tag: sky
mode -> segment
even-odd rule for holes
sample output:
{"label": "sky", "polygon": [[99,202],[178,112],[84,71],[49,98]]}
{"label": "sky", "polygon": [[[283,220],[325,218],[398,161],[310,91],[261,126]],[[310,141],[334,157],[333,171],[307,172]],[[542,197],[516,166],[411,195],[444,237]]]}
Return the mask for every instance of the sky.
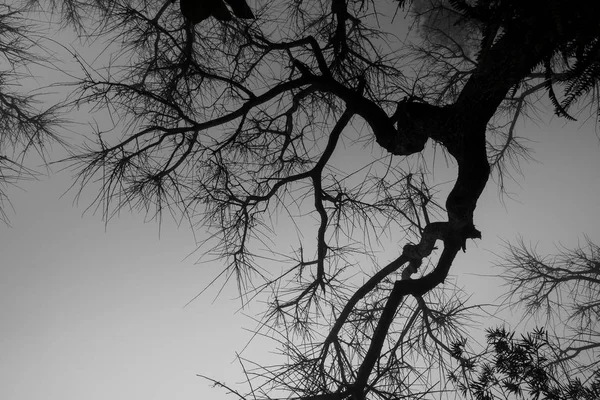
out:
{"label": "sky", "polygon": [[[184,224],[179,226],[167,217],[160,228],[153,222],[145,222],[145,215],[124,212],[105,225],[98,213],[86,209],[95,193],[87,190],[78,202],[74,202],[74,192],[66,192],[72,182],[72,173],[56,167],[37,181],[27,181],[8,191],[15,210],[9,210],[10,226],[0,225],[0,398],[10,400],[54,400],[157,399],[186,400],[207,398],[218,400],[233,398],[195,375],[202,374],[235,385],[243,380],[236,354],[244,349],[255,324],[249,316],[260,311],[260,303],[240,311],[235,285],[230,285],[216,298],[218,288],[213,288],[185,307],[219,272],[219,263],[197,264],[198,256],[193,232]],[[503,241],[521,235],[544,250],[552,251],[558,243],[572,247],[586,233],[596,243],[600,242],[600,142],[594,128],[594,121],[567,123],[547,113],[536,122],[523,123],[518,132],[532,141],[536,161],[522,165],[523,176],[510,184],[511,197],[501,201],[494,184],[490,182],[479,202],[475,218],[477,227],[483,232],[483,240],[469,243],[467,253],[459,255],[452,269],[453,280],[477,301],[492,302],[501,292],[491,264]],[[268,357],[269,348],[256,343],[243,353],[247,357]],[[380,256],[382,264],[396,257],[394,251]],[[206,232],[196,231],[200,240]]]}

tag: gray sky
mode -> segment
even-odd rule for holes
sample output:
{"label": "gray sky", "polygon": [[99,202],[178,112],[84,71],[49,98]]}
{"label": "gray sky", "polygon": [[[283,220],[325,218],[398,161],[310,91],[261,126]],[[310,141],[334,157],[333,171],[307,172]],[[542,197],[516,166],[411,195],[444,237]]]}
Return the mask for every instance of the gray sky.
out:
{"label": "gray sky", "polygon": [[[196,264],[194,236],[186,225],[178,227],[166,217],[160,231],[155,223],[144,223],[144,215],[123,213],[105,226],[98,214],[84,211],[95,193],[87,190],[77,206],[73,204],[74,192],[61,196],[71,183],[71,172],[54,172],[36,182],[26,182],[8,191],[16,212],[10,215],[11,227],[0,226],[0,398],[10,400],[55,400],[158,399],[185,400],[208,398],[218,400],[229,398],[222,389],[213,389],[195,374],[205,374],[232,385],[241,381],[240,366],[234,361],[236,352],[244,348],[254,324],[244,313],[260,312],[260,304],[238,313],[235,285],[229,285],[215,302],[216,287],[183,308],[219,271],[218,263]],[[468,251],[457,258],[452,271],[458,284],[480,301],[492,302],[499,293],[497,280],[480,276],[493,273],[490,268],[491,252],[500,251],[501,239],[511,239],[521,233],[527,241],[540,242],[540,250],[552,250],[554,244],[575,245],[585,232],[596,243],[600,242],[600,147],[592,122],[566,124],[548,114],[543,123],[526,123],[518,132],[531,140],[537,162],[523,165],[524,177],[509,185],[514,197],[501,204],[494,184],[491,180],[478,205],[475,222],[483,234],[483,241],[468,243]],[[269,348],[257,343],[244,355],[264,357]],[[397,256],[396,249],[381,255],[381,265]],[[206,233],[199,231],[195,233],[200,240]]]}

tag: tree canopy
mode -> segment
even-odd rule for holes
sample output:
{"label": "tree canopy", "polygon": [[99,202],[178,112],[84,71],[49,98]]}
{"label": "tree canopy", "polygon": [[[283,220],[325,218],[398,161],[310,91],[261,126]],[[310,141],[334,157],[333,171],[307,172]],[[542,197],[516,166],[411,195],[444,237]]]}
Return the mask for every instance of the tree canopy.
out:
{"label": "tree canopy", "polygon": [[[122,208],[141,209],[157,219],[165,210],[210,233],[200,249],[223,262],[223,278],[236,280],[244,304],[260,298],[269,300],[256,332],[274,338],[285,358],[284,364],[252,370],[252,395],[258,398],[289,396],[310,399],[368,399],[419,398],[448,387],[434,384],[426,371],[439,370],[445,376],[466,376],[470,365],[451,345],[462,341],[461,323],[473,311],[443,285],[454,263],[471,239],[482,239],[474,215],[480,197],[492,175],[501,191],[513,164],[530,156],[514,131],[532,97],[545,95],[556,115],[573,120],[590,105],[594,116],[599,111],[596,93],[600,67],[600,27],[595,4],[581,0],[433,0],[397,1],[377,0],[269,1],[248,3],[252,12],[241,19],[231,1],[232,17],[183,17],[186,7],[170,0],[57,0],[39,5],[54,10],[84,37],[108,42],[106,61],[100,68],[76,54],[83,72],[64,106],[109,114],[96,128],[90,141],[64,161],[77,172],[82,189],[99,179],[103,182],[95,201],[108,221]],[[444,157],[456,173],[449,191],[438,191],[430,160]],[[377,258],[375,248],[383,243],[382,234],[390,234],[398,257],[389,263]],[[290,253],[279,246],[280,236],[289,235],[298,243]],[[517,283],[531,278],[517,274],[508,276]]]}
{"label": "tree canopy", "polygon": [[55,131],[55,126],[61,122],[58,107],[40,105],[37,96],[44,93],[24,93],[16,89],[30,77],[31,70],[36,66],[51,67],[53,59],[41,42],[41,37],[23,15],[27,7],[17,8],[3,3],[0,7],[0,58],[1,62],[0,73],[0,221],[7,223],[8,219],[5,210],[11,206],[7,191],[10,186],[17,185],[19,180],[35,178],[37,172],[26,166],[23,161],[27,153],[36,152],[44,158],[48,141],[61,142]]}

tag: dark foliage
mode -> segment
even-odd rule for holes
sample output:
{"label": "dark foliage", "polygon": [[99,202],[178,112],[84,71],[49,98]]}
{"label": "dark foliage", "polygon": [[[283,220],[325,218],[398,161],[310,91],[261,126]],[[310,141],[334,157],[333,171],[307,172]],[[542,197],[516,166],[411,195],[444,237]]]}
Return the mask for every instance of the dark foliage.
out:
{"label": "dark foliage", "polygon": [[596,400],[600,398],[600,370],[596,372],[590,379],[584,382],[575,376],[566,376],[557,368],[553,351],[554,346],[549,342],[548,336],[543,329],[539,329],[515,339],[515,334],[503,328],[496,328],[487,332],[488,351],[481,361],[471,367],[468,373],[469,379],[466,384],[461,383],[455,376],[451,376],[452,381],[457,382],[463,395],[472,395],[479,400],[529,399],[552,400]]}

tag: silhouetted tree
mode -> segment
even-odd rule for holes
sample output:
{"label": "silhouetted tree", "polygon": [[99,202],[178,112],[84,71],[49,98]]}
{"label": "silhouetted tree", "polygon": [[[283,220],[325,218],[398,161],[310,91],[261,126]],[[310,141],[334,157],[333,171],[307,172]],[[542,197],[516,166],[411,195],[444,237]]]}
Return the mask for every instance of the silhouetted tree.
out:
{"label": "silhouetted tree", "polygon": [[503,260],[498,264],[502,269],[499,275],[507,282],[506,304],[510,306],[522,306],[527,316],[538,316],[547,321],[555,355],[551,361],[561,366],[566,374],[572,375],[579,374],[589,377],[600,372],[600,248],[587,237],[582,245],[574,249],[559,248],[560,253],[552,256],[541,256],[534,247],[525,244],[524,240],[520,239],[514,244],[507,244]]}
{"label": "silhouetted tree", "polygon": [[[399,39],[411,1],[376,0],[272,1],[249,3],[255,19],[205,19],[193,27],[194,41],[187,40],[191,29],[172,0],[64,0],[67,18],[81,29],[113,42],[110,66],[88,68],[71,103],[75,106],[91,105],[109,113],[116,125],[99,126],[94,143],[70,159],[83,186],[100,176],[103,183],[97,198],[108,219],[123,207],[140,208],[154,216],[166,209],[183,214],[195,225],[208,229],[213,235],[202,245],[225,263],[224,277],[236,279],[244,302],[268,296],[269,303],[257,330],[279,342],[285,362],[278,366],[261,366],[248,372],[253,398],[288,396],[310,399],[381,399],[420,398],[446,387],[444,381],[437,386],[432,376],[455,374],[467,367],[450,346],[464,334],[461,329],[473,313],[458,297],[441,289],[460,250],[466,251],[467,240],[482,238],[474,223],[475,206],[492,172],[503,178],[508,162],[526,154],[514,135],[514,125],[530,95],[546,90],[557,114],[570,119],[575,101],[588,98],[596,106],[600,30],[595,4],[585,0],[540,0],[422,1],[415,3],[417,35],[412,43]],[[428,141],[457,166],[457,176],[449,193],[436,193],[425,154]],[[391,235],[398,257],[389,263],[377,258],[374,252],[385,234]],[[294,225],[300,244],[289,254],[282,253],[277,234],[288,234]]]}
{"label": "silhouetted tree", "polygon": [[[600,374],[597,373],[584,382],[576,376],[564,375],[562,370],[556,368],[553,347],[544,329],[540,329],[516,339],[514,334],[502,328],[497,328],[488,331],[487,335],[488,347],[484,357],[478,359],[478,364],[470,364],[468,374],[470,378],[465,385],[453,375],[450,379],[459,382],[460,390],[465,396],[470,395],[479,400],[539,399],[546,400],[594,400],[600,398]],[[454,345],[458,358],[464,356],[460,342]]]}
{"label": "silhouetted tree", "polygon": [[50,54],[41,52],[44,48],[38,43],[40,37],[35,31],[31,20],[26,17],[28,9],[25,4],[0,4],[0,220],[7,222],[6,208],[11,204],[6,192],[7,187],[18,184],[18,180],[34,178],[36,172],[24,164],[25,157],[33,150],[43,157],[45,153],[45,146],[51,138],[54,142],[59,139],[52,129],[59,121],[56,107],[50,107],[44,110],[39,108],[38,101],[34,94],[36,88],[22,89],[21,85],[27,86],[25,80],[34,65],[42,65],[49,67],[52,58]]}

